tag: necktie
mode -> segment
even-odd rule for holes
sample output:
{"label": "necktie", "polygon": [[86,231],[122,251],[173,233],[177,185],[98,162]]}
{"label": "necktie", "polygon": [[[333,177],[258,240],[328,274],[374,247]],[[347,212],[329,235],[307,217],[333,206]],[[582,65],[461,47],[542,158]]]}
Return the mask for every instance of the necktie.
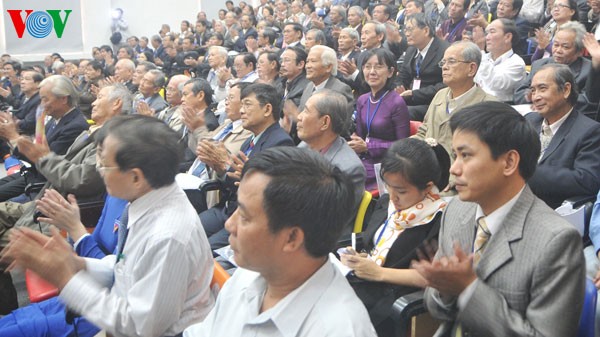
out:
{"label": "necktie", "polygon": [[245,155],[248,156],[252,151],[255,145],[254,142],[254,138],[251,139],[253,140],[251,140],[249,145],[245,152]]}
{"label": "necktie", "polygon": [[128,225],[128,213],[129,205],[127,205],[124,210],[119,220],[117,245],[116,249],[117,261],[118,262],[124,257],[123,252],[124,246],[127,239],[128,233],[129,232]]}
{"label": "necktie", "polygon": [[201,174],[205,171],[206,167],[207,166],[203,163],[197,158],[196,159],[193,164],[192,167],[194,167],[191,173],[193,175],[197,177],[201,177]]}
{"label": "necktie", "polygon": [[423,59],[422,55],[419,53],[416,59],[415,65],[416,77],[416,78],[420,78],[420,72],[421,66]]}
{"label": "necktie", "polygon": [[540,136],[541,146],[541,151],[540,156],[538,162],[542,158],[552,139],[553,135],[553,133],[551,129],[548,125],[543,125],[542,128],[542,132]]}
{"label": "necktie", "polygon": [[51,119],[46,125],[45,129],[45,133],[46,139],[47,139],[51,137],[56,127],[56,121],[53,119]]}
{"label": "necktie", "polygon": [[233,127],[233,123],[231,123],[221,130],[221,132],[214,137],[213,140],[220,141],[221,141],[227,137],[232,131]]}
{"label": "necktie", "polygon": [[[477,219],[477,230],[475,239],[473,247],[473,264],[475,267],[478,263],[489,239],[491,235],[484,216]],[[461,322],[456,322],[454,326],[454,337],[463,337],[463,330]]]}
{"label": "necktie", "polygon": [[485,217],[481,217],[477,219],[478,225],[475,240],[473,247],[473,251],[474,255],[473,260],[474,265],[477,265],[485,248],[488,241],[491,236],[491,232],[489,230],[486,222]]}

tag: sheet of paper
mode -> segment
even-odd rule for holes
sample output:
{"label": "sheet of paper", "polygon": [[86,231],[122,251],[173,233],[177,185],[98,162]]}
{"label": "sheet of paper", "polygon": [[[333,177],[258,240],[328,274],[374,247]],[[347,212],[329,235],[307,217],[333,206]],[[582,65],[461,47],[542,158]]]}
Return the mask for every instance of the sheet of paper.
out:
{"label": "sheet of paper", "polygon": [[584,216],[584,205],[576,209],[572,209],[572,204],[566,203],[557,208],[555,211],[560,215],[566,220],[568,221],[577,229],[581,236],[585,235],[584,234],[585,223]]}
{"label": "sheet of paper", "polygon": [[341,263],[341,262],[333,253],[329,253],[329,257],[331,262],[335,265],[342,274],[346,276],[348,274],[353,270]]}

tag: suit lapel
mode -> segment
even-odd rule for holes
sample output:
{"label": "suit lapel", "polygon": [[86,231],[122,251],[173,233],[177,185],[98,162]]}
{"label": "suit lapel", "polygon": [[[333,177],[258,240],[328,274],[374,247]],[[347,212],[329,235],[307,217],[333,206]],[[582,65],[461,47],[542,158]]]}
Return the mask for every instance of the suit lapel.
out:
{"label": "suit lapel", "polygon": [[446,228],[454,229],[446,235],[450,235],[450,247],[446,247],[448,251],[446,253],[453,255],[452,246],[456,241],[465,252],[471,252],[474,239],[476,226],[475,222],[476,204],[472,203],[465,203],[461,211],[456,211],[463,214],[456,219],[458,223]]}
{"label": "suit lapel", "polygon": [[421,65],[421,69],[426,69],[432,61],[437,54],[438,48],[438,40],[434,37],[431,45],[425,56]]}
{"label": "suit lapel", "polygon": [[529,187],[526,185],[519,198],[506,217],[497,232],[491,237],[476,269],[478,276],[484,281],[488,279],[492,274],[506,263],[512,259],[512,253],[510,247],[510,243],[521,239],[523,234],[523,229],[525,224],[525,220],[533,204],[535,198]]}
{"label": "suit lapel", "polygon": [[[540,163],[544,162],[553,152],[557,150],[557,149],[564,140],[569,133],[578,112],[573,109],[570,114],[560,127],[557,132],[552,138],[551,141],[543,155],[540,161]],[[540,125],[540,131],[541,129],[541,123]]]}

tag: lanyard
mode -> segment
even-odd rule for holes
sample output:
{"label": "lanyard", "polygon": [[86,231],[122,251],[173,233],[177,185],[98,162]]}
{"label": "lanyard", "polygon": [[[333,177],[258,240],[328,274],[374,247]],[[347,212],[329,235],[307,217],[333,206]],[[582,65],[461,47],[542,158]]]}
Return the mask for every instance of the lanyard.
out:
{"label": "lanyard", "polygon": [[381,239],[387,227],[389,221],[397,212],[398,214],[398,210],[395,210],[386,220],[384,223],[383,227],[379,234],[375,243],[374,247],[378,247],[377,246]]}
{"label": "lanyard", "polygon": [[371,101],[369,96],[369,98],[367,108],[367,121],[366,119],[367,125],[367,137],[369,137],[371,128],[372,122],[385,96],[390,91],[388,90],[382,95],[377,104],[374,111],[372,116],[370,115],[371,107]]}
{"label": "lanyard", "polygon": [[454,39],[456,36],[458,28],[460,27],[462,23],[465,19],[464,17],[454,28],[450,33],[448,37],[448,41],[454,41]]}

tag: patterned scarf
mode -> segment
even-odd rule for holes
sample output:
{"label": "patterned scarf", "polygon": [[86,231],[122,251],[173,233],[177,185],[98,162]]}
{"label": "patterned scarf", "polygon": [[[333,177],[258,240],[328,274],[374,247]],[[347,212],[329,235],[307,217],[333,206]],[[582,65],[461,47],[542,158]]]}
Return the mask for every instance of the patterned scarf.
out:
{"label": "patterned scarf", "polygon": [[375,245],[368,257],[380,266],[384,264],[387,255],[393,244],[400,234],[406,229],[430,223],[433,220],[437,213],[442,211],[447,204],[444,200],[440,198],[438,189],[434,186],[424,199],[406,210],[396,210],[391,200],[388,207],[388,218],[375,233]]}

